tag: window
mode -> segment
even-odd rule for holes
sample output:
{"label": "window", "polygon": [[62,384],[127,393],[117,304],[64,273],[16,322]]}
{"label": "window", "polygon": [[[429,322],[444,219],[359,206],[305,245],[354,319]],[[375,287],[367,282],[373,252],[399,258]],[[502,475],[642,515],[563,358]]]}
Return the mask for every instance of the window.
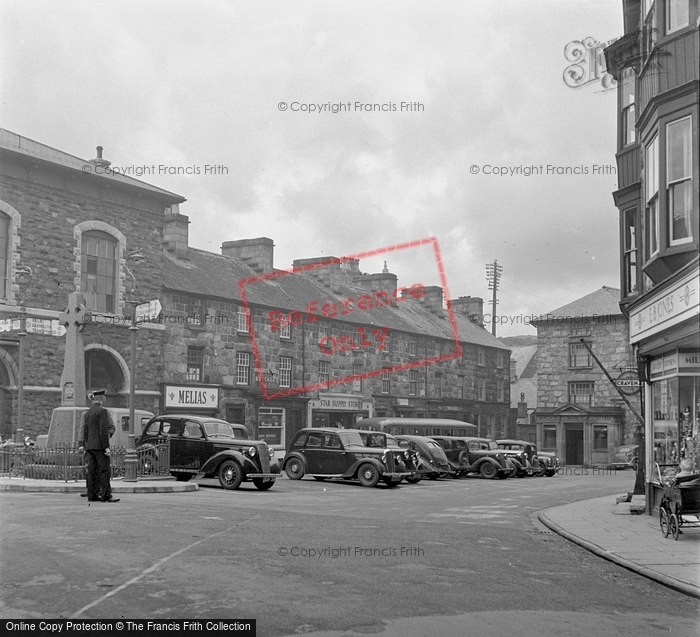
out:
{"label": "window", "polygon": [[408,393],[411,397],[417,395],[418,377],[418,372],[414,370],[409,370],[409,388]]}
{"label": "window", "polygon": [[320,342],[325,338],[327,338],[328,334],[328,330],[327,326],[323,325],[319,325],[318,327],[318,331],[319,341]]}
{"label": "window", "polygon": [[543,447],[549,449],[556,449],[557,443],[556,429],[556,425],[544,425],[543,428]]}
{"label": "window", "polygon": [[608,449],[608,430],[607,426],[593,426],[593,449],[607,451]]}
{"label": "window", "polygon": [[250,353],[238,352],[237,355],[236,379],[237,384],[244,385],[248,385],[250,378]]}
{"label": "window", "polygon": [[204,307],[200,300],[195,300],[188,308],[186,320],[188,328],[204,328]]}
{"label": "window", "polygon": [[480,367],[485,365],[485,357],[484,350],[480,349],[477,352],[477,363]]}
{"label": "window", "polygon": [[[352,391],[357,392],[362,392],[362,378],[355,378],[352,382]],[[358,376],[362,374],[363,367],[357,364],[353,364],[353,376]]]}
{"label": "window", "polygon": [[593,405],[594,386],[594,382],[569,382],[569,402],[573,404],[578,404]]}
{"label": "window", "polygon": [[505,398],[503,397],[505,396],[504,389],[504,381],[499,379],[498,381],[497,379],[497,401],[502,402],[503,402]]}
{"label": "window", "polygon": [[635,209],[624,210],[623,217],[623,276],[624,294],[627,295],[636,293],[638,289],[637,276],[637,244],[636,213]]}
{"label": "window", "polygon": [[644,44],[644,51],[647,56],[651,53],[656,43],[657,38],[656,19],[656,3],[652,0],[644,0],[643,34]]}
{"label": "window", "polygon": [[279,333],[280,339],[290,340],[291,338],[291,326],[288,322],[285,325],[280,328]]}
{"label": "window", "polygon": [[203,371],[204,349],[196,347],[187,347],[187,367],[186,380],[197,382],[201,382],[203,377]]}
{"label": "window", "polygon": [[11,233],[11,220],[9,216],[0,212],[0,299],[5,299],[9,298],[9,281],[11,274],[11,249],[10,245]]}
{"label": "window", "polygon": [[118,243],[115,238],[105,232],[97,231],[90,231],[82,233],[81,250],[81,291],[85,298],[87,308],[101,312],[114,313],[116,309],[117,253],[117,247]]}
{"label": "window", "polygon": [[246,333],[249,331],[249,327],[248,314],[243,306],[239,306],[237,312],[237,331]]}
{"label": "window", "polygon": [[486,379],[479,379],[478,384],[478,400],[483,401],[487,400],[486,399]]}
{"label": "window", "polygon": [[669,236],[671,245],[692,241],[692,228],[691,223],[693,191],[692,193],[691,119],[688,117],[668,124],[666,141],[667,149],[667,201]]}
{"label": "window", "polygon": [[381,392],[384,394],[390,394],[390,372],[387,370],[383,370],[381,377]]}
{"label": "window", "polygon": [[504,364],[504,355],[502,352],[498,352],[496,356],[496,364],[498,368],[503,368]]}
{"label": "window", "polygon": [[286,388],[291,387],[291,381],[292,359],[289,357],[280,357],[279,374],[279,386],[282,388]]}
{"label": "window", "polygon": [[666,18],[665,22],[666,28],[666,33],[669,34],[689,25],[689,4],[688,0],[666,0]]}
{"label": "window", "polygon": [[465,398],[465,377],[463,376],[458,376],[458,389],[457,387],[458,398],[463,399]]}
{"label": "window", "polygon": [[319,361],[319,371],[318,376],[319,382],[324,384],[329,382],[330,378],[330,361]]}
{"label": "window", "polygon": [[435,397],[441,398],[443,390],[442,386],[442,382],[443,378],[441,373],[436,373],[435,376]]}
{"label": "window", "polygon": [[569,367],[591,367],[591,362],[590,353],[587,347],[582,343],[569,343]]}
{"label": "window", "polygon": [[622,146],[624,147],[635,142],[636,137],[635,130],[635,75],[633,69],[628,68],[623,71],[620,96],[621,104],[621,120]]}
{"label": "window", "polygon": [[417,344],[415,339],[409,339],[408,346],[408,348],[409,356],[414,357],[417,355]]}
{"label": "window", "polygon": [[658,185],[658,137],[655,137],[651,143],[646,147],[645,160],[646,221],[646,257],[647,259],[656,254],[659,250],[660,239],[659,234]]}

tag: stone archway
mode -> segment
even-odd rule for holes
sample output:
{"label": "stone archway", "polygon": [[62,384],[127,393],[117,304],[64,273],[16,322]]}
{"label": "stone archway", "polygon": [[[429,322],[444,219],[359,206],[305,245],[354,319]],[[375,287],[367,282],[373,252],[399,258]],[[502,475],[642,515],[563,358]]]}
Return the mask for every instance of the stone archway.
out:
{"label": "stone archway", "polygon": [[107,395],[106,406],[115,407],[125,407],[124,395],[128,392],[128,384],[129,374],[127,365],[117,351],[105,345],[93,344],[85,346],[85,379],[87,392],[100,389],[107,389]]}
{"label": "stone archway", "polygon": [[0,348],[0,435],[3,439],[12,434],[13,430],[13,390],[16,391],[17,377],[17,371],[16,366],[9,353],[4,348]]}

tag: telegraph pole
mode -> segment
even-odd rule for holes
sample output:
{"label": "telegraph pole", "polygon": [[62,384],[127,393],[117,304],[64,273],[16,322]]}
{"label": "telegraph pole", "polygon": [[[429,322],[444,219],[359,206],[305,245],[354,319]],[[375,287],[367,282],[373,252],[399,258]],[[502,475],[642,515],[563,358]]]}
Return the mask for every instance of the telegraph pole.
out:
{"label": "telegraph pole", "polygon": [[497,324],[496,315],[496,310],[498,302],[497,297],[497,293],[500,282],[501,274],[503,270],[502,266],[498,265],[497,260],[492,263],[486,264],[487,279],[489,283],[488,289],[493,290],[492,300],[490,302],[492,305],[492,326],[491,330],[494,337],[496,336],[496,330]]}

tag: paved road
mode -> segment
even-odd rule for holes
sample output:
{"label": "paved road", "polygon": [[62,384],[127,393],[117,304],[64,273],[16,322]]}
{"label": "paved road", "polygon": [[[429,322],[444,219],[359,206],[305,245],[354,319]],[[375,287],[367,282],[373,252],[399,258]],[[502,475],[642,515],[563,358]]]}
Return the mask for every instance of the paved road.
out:
{"label": "paved road", "polygon": [[698,602],[595,557],[531,521],[533,512],[544,507],[626,491],[633,485],[632,473],[598,474],[548,478],[498,481],[476,479],[428,481],[412,486],[368,489],[349,483],[279,480],[272,490],[262,493],[246,485],[237,492],[225,492],[209,480],[199,493],[126,495],[118,505],[88,504],[76,495],[0,493],[2,587],[0,617],[13,618],[257,618],[259,635],[345,635],[379,633],[386,635],[587,635],[698,635]]}

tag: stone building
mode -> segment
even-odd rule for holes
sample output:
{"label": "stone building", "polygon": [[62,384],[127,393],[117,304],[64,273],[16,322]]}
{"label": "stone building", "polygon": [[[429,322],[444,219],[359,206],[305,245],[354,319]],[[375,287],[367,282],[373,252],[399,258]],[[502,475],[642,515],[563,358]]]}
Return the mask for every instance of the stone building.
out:
{"label": "stone building", "polygon": [[[617,446],[634,442],[634,436],[640,423],[587,349],[586,343],[613,379],[637,367],[629,340],[629,327],[619,307],[619,289],[604,287],[531,322],[537,329],[537,407],[535,413],[538,449],[555,452],[564,465],[609,465]],[[638,394],[628,397],[636,412],[641,413]]]}
{"label": "stone building", "polygon": [[[5,130],[0,130],[0,270],[4,276],[0,291],[0,322],[4,331],[0,340],[0,433],[7,435],[17,428],[19,371],[23,367],[23,430],[31,435],[46,433],[53,408],[61,404],[60,382],[63,365],[63,340],[58,334],[58,315],[66,308],[69,292],[82,292],[93,321],[83,327],[87,389],[107,388],[109,405],[127,406],[130,362],[128,320],[134,300],[160,297],[162,272],[162,241],[165,209],[184,201],[182,197],[113,171],[98,147],[98,158],[86,161]],[[137,368],[138,386],[136,406],[154,411],[159,402],[165,329],[160,325],[144,326],[139,342]],[[132,265],[128,259],[133,253],[145,257],[141,266]],[[20,337],[19,317],[27,318],[27,335]],[[20,338],[24,338],[23,362],[19,355]]]}
{"label": "stone building", "polygon": [[639,362],[645,395],[644,463],[648,512],[657,508],[664,491],[660,473],[677,471],[683,461],[688,471],[700,472],[700,241],[700,2],[696,0],[622,0],[624,34],[605,49],[607,71],[618,81],[617,144],[618,189],[612,195],[619,211],[621,292],[619,299],[629,325],[630,339]]}
{"label": "stone building", "polygon": [[[330,257],[295,260],[291,272],[274,269],[272,239],[263,238],[223,242],[220,255],[188,247],[186,242],[165,244],[163,314],[173,318],[165,323],[169,333],[164,366],[164,381],[180,387],[210,385],[220,392],[219,414],[231,421],[244,423],[259,437],[283,446],[301,426],[351,426],[359,417],[384,416],[455,418],[478,424],[483,435],[502,435],[507,425],[509,393],[509,350],[473,319],[483,315],[482,300],[468,297],[452,301],[463,354],[458,358],[422,365],[416,363],[449,355],[457,350],[441,287],[425,287],[420,298],[412,298],[410,289],[400,289],[397,276],[387,271],[363,275],[358,260],[344,261]],[[360,312],[362,295],[385,294],[392,302]],[[325,317],[321,312],[328,303],[347,309],[348,298],[356,302],[355,311]],[[245,287],[247,310],[240,293],[239,281],[258,278]],[[186,232],[187,218],[180,214],[180,229]],[[397,366],[407,367],[395,372],[384,371]],[[306,310],[311,306],[316,314],[312,318]]]}

